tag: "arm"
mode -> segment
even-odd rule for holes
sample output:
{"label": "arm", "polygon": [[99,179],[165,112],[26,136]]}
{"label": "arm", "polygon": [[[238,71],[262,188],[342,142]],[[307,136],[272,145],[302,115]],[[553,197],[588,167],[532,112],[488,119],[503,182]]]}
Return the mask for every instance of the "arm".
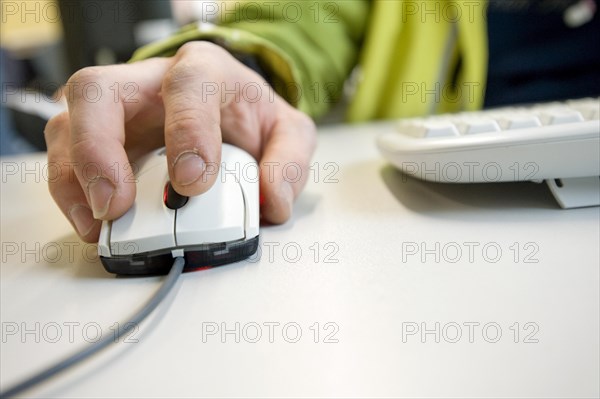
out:
{"label": "arm", "polygon": [[[272,223],[283,223],[291,216],[293,199],[298,196],[307,181],[309,164],[316,143],[315,126],[306,113],[319,116],[328,108],[322,93],[338,95],[340,90],[328,90],[328,79],[339,88],[354,64],[364,23],[360,14],[366,7],[366,2],[344,1],[339,4],[339,18],[328,24],[310,17],[310,5],[324,2],[293,2],[301,6],[303,17],[299,22],[290,22],[286,14],[253,23],[231,16],[232,20],[225,19],[222,26],[198,29],[197,25],[189,26],[170,39],[140,49],[129,64],[86,68],[74,74],[67,84],[68,111],[50,120],[45,130],[49,161],[59,167],[58,176],[50,180],[49,187],[53,198],[83,240],[90,242],[97,241],[101,220],[113,220],[130,209],[136,194],[136,182],[124,178],[138,157],[158,146],[166,145],[169,174],[175,190],[184,195],[198,195],[211,188],[215,175],[205,176],[206,164],[219,164],[221,142],[225,141],[245,149],[257,159],[261,168],[262,217]],[[254,56],[281,96],[269,90],[257,99],[246,99],[243,89],[247,85],[269,88],[263,78],[230,55],[236,52]],[[302,174],[300,180],[288,181],[282,171],[289,162],[301,166]],[[92,85],[107,94],[90,102],[82,89]],[[301,94],[310,92],[311,86],[318,87],[319,98]],[[136,88],[133,98],[127,95],[126,85]],[[120,96],[111,95],[116,84],[121,88]],[[227,52],[207,40],[228,48]],[[273,173],[270,165],[278,165]]]}
{"label": "arm", "polygon": [[370,5],[368,0],[337,1],[284,1],[250,2],[234,8],[229,8],[223,5],[218,10],[221,14],[216,21],[217,25],[205,24],[192,24],[187,26],[178,34],[166,40],[139,49],[133,56],[134,61],[156,56],[169,56],[174,54],[180,46],[187,42],[197,40],[207,40],[215,42],[233,53],[242,53],[254,56],[268,76],[268,81],[281,96],[298,109],[314,117],[322,116],[332,103],[338,100],[345,80],[357,61],[359,47],[366,29]]}

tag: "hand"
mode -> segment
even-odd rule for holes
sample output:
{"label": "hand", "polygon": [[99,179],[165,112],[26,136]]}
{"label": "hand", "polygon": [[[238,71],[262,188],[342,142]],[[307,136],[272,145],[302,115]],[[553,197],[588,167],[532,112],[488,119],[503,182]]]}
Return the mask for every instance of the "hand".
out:
{"label": "hand", "polygon": [[[150,150],[166,145],[169,176],[176,191],[187,196],[198,195],[208,190],[216,180],[217,174],[207,172],[207,165],[219,165],[222,140],[246,150],[260,162],[261,216],[270,223],[283,223],[290,217],[294,198],[300,193],[307,179],[309,164],[316,142],[315,126],[310,118],[292,107],[270,89],[259,75],[239,62],[221,47],[207,42],[191,42],[186,44],[172,58],[155,58],[130,64],[86,68],[74,73],[65,88],[69,111],[52,118],[45,129],[50,168],[49,187],[51,195],[83,240],[89,242],[97,241],[102,220],[112,220],[124,214],[132,205],[136,194],[135,180],[123,178],[131,173],[130,164]],[[287,178],[283,172],[290,163],[298,165],[303,175],[299,178]]]}

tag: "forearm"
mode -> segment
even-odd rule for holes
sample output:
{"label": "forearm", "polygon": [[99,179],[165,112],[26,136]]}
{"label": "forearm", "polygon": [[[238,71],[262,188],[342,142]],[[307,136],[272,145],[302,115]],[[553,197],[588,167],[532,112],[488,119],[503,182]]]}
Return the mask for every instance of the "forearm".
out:
{"label": "forearm", "polygon": [[358,0],[337,2],[325,1],[291,1],[238,3],[220,9],[221,13],[216,22],[218,26],[199,24],[189,25],[178,34],[168,40],[142,48],[134,55],[133,60],[157,56],[171,55],[185,42],[195,40],[211,40],[235,52],[249,54],[255,57],[274,89],[294,106],[312,116],[321,116],[340,95],[344,81],[356,63],[359,46],[365,30],[369,6],[369,1]]}

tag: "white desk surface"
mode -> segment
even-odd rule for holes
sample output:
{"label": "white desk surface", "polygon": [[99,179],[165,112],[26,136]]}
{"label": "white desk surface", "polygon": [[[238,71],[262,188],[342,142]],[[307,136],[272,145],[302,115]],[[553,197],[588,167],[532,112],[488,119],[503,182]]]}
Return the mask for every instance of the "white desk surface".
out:
{"label": "white desk surface", "polygon": [[[132,343],[118,343],[94,358],[26,393],[38,397],[423,397],[597,397],[599,393],[599,276],[600,208],[560,210],[544,184],[439,185],[405,178],[382,159],[374,146],[375,134],[391,127],[387,123],[353,127],[339,126],[321,128],[314,164],[318,170],[295,205],[294,218],[283,226],[261,228],[261,259],[183,275],[170,299],[139,328]],[[44,154],[2,159],[1,221],[2,263],[0,278],[2,330],[0,380],[2,389],[94,340],[97,333],[107,334],[151,296],[160,283],[160,277],[116,278],[103,270],[92,247],[81,243],[50,198],[43,176]],[[223,328],[235,331],[239,322],[239,343],[234,332],[222,334]],[[208,334],[216,326],[218,334]]]}

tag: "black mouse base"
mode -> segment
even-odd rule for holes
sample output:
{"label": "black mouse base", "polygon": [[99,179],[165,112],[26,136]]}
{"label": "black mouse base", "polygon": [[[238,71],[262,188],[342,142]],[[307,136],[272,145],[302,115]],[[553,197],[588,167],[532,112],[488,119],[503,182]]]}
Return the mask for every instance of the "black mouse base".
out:
{"label": "black mouse base", "polygon": [[[257,252],[259,241],[259,236],[247,240],[183,247],[184,251],[185,265],[184,272],[219,266],[243,260],[251,256]],[[101,262],[108,272],[120,275],[166,275],[173,265],[172,249],[166,249],[162,251],[151,252],[122,256],[100,257]]]}

